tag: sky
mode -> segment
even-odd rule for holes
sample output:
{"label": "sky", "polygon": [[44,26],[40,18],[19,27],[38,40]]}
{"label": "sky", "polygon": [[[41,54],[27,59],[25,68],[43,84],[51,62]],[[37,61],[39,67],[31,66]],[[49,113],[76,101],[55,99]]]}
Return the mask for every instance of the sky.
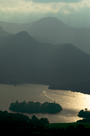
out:
{"label": "sky", "polygon": [[65,23],[70,26],[77,27],[90,27],[90,0],[0,0],[0,21],[11,22],[19,23],[23,23],[35,21],[41,18],[46,17],[55,17],[59,19]]}

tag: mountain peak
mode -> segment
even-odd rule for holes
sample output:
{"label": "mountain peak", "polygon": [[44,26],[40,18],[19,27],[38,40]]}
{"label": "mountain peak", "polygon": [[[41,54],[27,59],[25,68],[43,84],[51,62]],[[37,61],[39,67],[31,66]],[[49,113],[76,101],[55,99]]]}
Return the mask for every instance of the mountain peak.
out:
{"label": "mountain peak", "polygon": [[52,20],[56,20],[60,21],[58,18],[54,17],[44,17],[38,20],[47,20],[45,19]]}
{"label": "mountain peak", "polygon": [[65,27],[68,27],[65,23],[55,17],[46,17],[42,18],[36,22],[49,24],[57,25],[61,25]]}
{"label": "mountain peak", "polygon": [[38,20],[47,20],[45,19],[52,20],[57,20],[61,21],[55,17],[44,17]]}
{"label": "mountain peak", "polygon": [[23,31],[20,32],[14,35],[14,37],[17,41],[18,40],[22,39],[23,41],[26,40],[30,40],[30,37],[32,40],[32,37],[27,33],[29,32]]}
{"label": "mountain peak", "polygon": [[[29,45],[30,43],[33,43],[34,44],[36,41],[32,36],[29,35],[26,31],[22,31],[18,33],[13,36],[14,41],[16,42],[16,41],[19,42],[19,44],[24,45],[26,44],[26,45]],[[27,44],[26,43],[27,43]]]}
{"label": "mountain peak", "polygon": [[18,33],[14,36],[19,37],[19,36],[22,37],[22,36],[25,37],[29,37],[31,36],[27,33],[29,32],[23,31],[22,31]]}

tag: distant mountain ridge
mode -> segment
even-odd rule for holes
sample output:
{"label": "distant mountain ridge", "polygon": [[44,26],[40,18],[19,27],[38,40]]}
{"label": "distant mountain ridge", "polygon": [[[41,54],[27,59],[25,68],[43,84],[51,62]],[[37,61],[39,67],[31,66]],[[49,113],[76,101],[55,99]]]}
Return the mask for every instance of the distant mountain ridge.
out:
{"label": "distant mountain ridge", "polygon": [[53,17],[46,17],[44,18],[43,18],[39,20],[29,23],[21,24],[17,24],[2,22],[0,22],[0,26],[4,28],[7,31],[11,33],[16,33],[22,31],[27,31],[31,36],[35,38],[36,36],[36,40],[37,40],[44,43],[49,43],[53,44],[52,43],[56,44],[61,43],[59,44],[64,43],[70,43],[74,45],[82,50],[87,53],[90,54],[90,28],[76,28],[70,27],[68,26],[58,19]]}
{"label": "distant mountain ridge", "polygon": [[61,21],[55,18],[47,17],[49,18],[44,18],[39,20],[32,24],[32,27],[28,29],[28,31],[34,38],[35,36],[36,35],[46,37],[49,39],[52,39],[58,43],[69,43],[73,44],[77,47],[90,54],[90,36],[89,38],[90,32],[90,28],[86,29],[88,28],[75,28],[69,27]]}

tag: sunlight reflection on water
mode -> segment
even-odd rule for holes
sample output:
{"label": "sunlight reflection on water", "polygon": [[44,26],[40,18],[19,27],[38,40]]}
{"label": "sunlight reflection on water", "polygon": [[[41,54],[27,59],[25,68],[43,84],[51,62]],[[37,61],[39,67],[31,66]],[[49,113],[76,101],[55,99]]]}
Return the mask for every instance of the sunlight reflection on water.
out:
{"label": "sunlight reflection on water", "polygon": [[46,97],[47,95],[50,99],[50,97],[54,100],[55,100],[60,104],[61,104],[63,108],[68,109],[73,109],[78,110],[87,108],[90,109],[90,95],[80,93],[68,91],[64,91],[58,90],[59,91],[55,90],[48,90],[50,91],[45,91]]}
{"label": "sunlight reflection on water", "polygon": [[[44,85],[29,84],[17,85],[18,86],[10,85],[6,85],[0,84],[0,110],[6,110],[10,112],[8,108],[9,108],[10,104],[11,103],[16,101],[17,99],[20,103],[21,102],[25,100],[26,102],[29,101],[38,101],[42,103],[46,101],[49,102],[54,102],[58,103],[62,106],[63,110],[60,113],[56,114],[34,114],[35,115],[39,118],[43,117],[48,118],[50,122],[69,122],[74,122],[80,119],[77,115],[79,111],[86,108],[90,109],[90,95],[74,92],[69,91],[55,90],[50,90],[49,91],[48,86]],[[27,115],[30,117],[32,117],[33,114],[26,114]]]}

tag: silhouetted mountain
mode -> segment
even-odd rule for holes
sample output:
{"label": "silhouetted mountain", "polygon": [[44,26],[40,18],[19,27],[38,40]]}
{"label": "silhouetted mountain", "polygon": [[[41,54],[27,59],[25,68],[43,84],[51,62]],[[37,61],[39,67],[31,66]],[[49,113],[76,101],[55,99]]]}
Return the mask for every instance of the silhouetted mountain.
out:
{"label": "silhouetted mountain", "polygon": [[70,83],[75,82],[73,83],[80,82],[89,82],[90,80],[90,56],[73,45],[71,44],[60,44],[56,45],[48,44],[43,44],[37,41],[28,34],[28,33],[24,31],[15,35],[7,37],[1,38],[0,39],[1,46],[0,47],[0,83],[18,84],[21,83],[36,83],[51,84]]}
{"label": "silhouetted mountain", "polygon": [[43,45],[35,40],[25,32],[21,32],[11,37],[0,38],[0,44],[1,42],[0,51],[0,58],[3,58],[1,59],[0,60],[0,73],[1,79],[0,77],[0,82],[4,83],[27,82],[34,82],[38,81],[37,79],[39,78],[39,74],[43,74],[41,72],[43,59],[51,49],[51,46],[49,45],[44,46],[44,43]]}
{"label": "silhouetted mountain", "polygon": [[[22,44],[24,44],[25,47],[25,43],[27,47],[27,44],[32,43],[32,42],[35,42],[35,40],[33,39],[33,37],[30,36],[26,31],[22,31],[16,34],[12,37],[12,40],[14,40],[14,42],[17,42],[17,45],[19,45],[20,46],[20,43],[22,47]],[[28,43],[28,42],[30,42]],[[16,43],[15,43],[16,44]]]}

